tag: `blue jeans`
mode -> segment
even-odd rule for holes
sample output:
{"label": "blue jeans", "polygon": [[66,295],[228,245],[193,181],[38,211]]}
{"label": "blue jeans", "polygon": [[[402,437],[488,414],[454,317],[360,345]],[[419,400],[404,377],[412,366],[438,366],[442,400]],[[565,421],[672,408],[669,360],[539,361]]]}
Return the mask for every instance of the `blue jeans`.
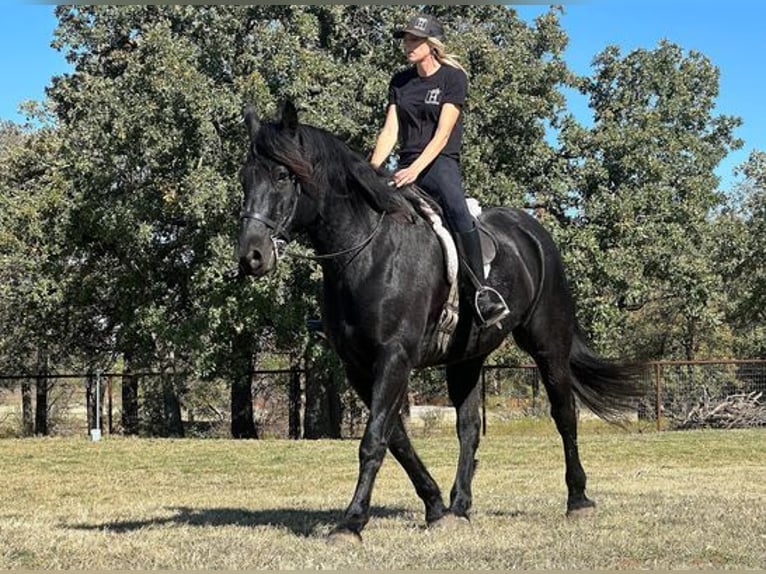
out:
{"label": "blue jeans", "polygon": [[452,158],[442,156],[438,156],[420,175],[416,183],[422,188],[441,205],[447,225],[452,232],[463,233],[471,232],[475,225],[474,218],[469,212],[462,185],[462,180],[459,162]]}

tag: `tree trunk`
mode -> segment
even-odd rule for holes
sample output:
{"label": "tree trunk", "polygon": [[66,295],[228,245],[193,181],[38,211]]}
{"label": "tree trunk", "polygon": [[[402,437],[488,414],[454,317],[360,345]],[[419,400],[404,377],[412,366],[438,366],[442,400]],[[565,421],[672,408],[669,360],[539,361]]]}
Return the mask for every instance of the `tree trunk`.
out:
{"label": "tree trunk", "polygon": [[258,434],[254,419],[252,387],[252,381],[250,373],[245,374],[243,373],[232,379],[231,392],[231,433],[233,438],[238,439],[258,439]]}
{"label": "tree trunk", "polygon": [[308,439],[329,438],[340,438],[341,434],[342,409],[340,397],[340,383],[342,375],[342,370],[334,353],[320,342],[318,345],[309,345],[306,352],[306,402],[304,422],[304,437]]}
{"label": "tree trunk", "polygon": [[90,372],[87,377],[86,388],[86,400],[87,428],[89,433],[91,429],[96,428],[97,413],[96,408],[97,401],[96,398],[96,376]]}
{"label": "tree trunk", "polygon": [[110,376],[106,378],[106,404],[107,422],[106,429],[109,435],[113,435],[113,392],[112,377]]}
{"label": "tree trunk", "polygon": [[253,348],[254,334],[249,329],[235,334],[232,340],[231,407],[231,434],[234,439],[258,439],[258,432],[255,423],[253,408],[252,379],[252,373],[254,365],[253,358]]}
{"label": "tree trunk", "polygon": [[122,422],[123,434],[128,435],[137,435],[139,432],[139,414],[138,391],[139,384],[138,377],[133,374],[133,370],[129,353],[124,355],[124,361],[125,366],[122,381]]}
{"label": "tree trunk", "polygon": [[165,436],[175,437],[180,438],[184,436],[184,430],[181,412],[181,404],[176,383],[176,376],[175,374],[168,376],[163,376],[163,397]]}
{"label": "tree trunk", "polygon": [[335,379],[336,373],[331,369],[327,370],[315,367],[306,371],[306,405],[304,427],[304,437],[308,439],[331,438],[341,438],[341,403],[338,390],[338,385]]}
{"label": "tree trunk", "polygon": [[48,367],[48,361],[47,352],[41,348],[37,350],[38,352],[36,387],[35,417],[35,434],[45,436],[49,435],[48,420],[48,392],[49,388]]}
{"label": "tree trunk", "polygon": [[23,380],[21,383],[22,407],[22,436],[32,436],[34,432],[33,402],[32,399],[32,386],[28,380]]}

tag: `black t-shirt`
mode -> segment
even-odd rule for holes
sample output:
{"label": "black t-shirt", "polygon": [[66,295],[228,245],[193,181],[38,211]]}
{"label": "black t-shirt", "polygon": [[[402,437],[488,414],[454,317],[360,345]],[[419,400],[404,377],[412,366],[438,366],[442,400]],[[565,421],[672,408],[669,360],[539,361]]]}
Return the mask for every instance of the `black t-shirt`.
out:
{"label": "black t-shirt", "polygon": [[[389,85],[389,103],[397,106],[399,128],[400,164],[406,166],[413,162],[433,137],[437,127],[442,106],[448,102],[462,108],[466,100],[467,88],[467,77],[463,71],[448,65],[442,65],[433,75],[423,78],[419,76],[414,66],[394,75]],[[463,128],[462,112],[441,154],[455,159],[459,159]]]}

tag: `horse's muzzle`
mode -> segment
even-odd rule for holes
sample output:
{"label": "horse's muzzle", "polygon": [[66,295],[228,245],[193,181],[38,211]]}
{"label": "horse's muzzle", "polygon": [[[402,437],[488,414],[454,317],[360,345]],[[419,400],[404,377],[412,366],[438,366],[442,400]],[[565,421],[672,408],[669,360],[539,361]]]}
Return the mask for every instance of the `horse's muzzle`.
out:
{"label": "horse's muzzle", "polygon": [[252,249],[240,256],[239,263],[239,273],[240,277],[244,277],[248,276],[257,277],[263,276],[273,268],[273,263],[274,257],[268,255],[264,256],[258,249]]}

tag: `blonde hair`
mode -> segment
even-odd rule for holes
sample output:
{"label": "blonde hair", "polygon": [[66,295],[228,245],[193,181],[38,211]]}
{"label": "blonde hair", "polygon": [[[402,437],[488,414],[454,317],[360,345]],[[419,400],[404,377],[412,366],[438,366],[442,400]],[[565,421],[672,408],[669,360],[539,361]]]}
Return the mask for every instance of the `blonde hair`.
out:
{"label": "blonde hair", "polygon": [[433,54],[439,63],[443,65],[447,65],[462,70],[467,76],[468,74],[464,67],[457,61],[457,57],[453,54],[449,54],[444,43],[437,38],[429,37],[427,40]]}

